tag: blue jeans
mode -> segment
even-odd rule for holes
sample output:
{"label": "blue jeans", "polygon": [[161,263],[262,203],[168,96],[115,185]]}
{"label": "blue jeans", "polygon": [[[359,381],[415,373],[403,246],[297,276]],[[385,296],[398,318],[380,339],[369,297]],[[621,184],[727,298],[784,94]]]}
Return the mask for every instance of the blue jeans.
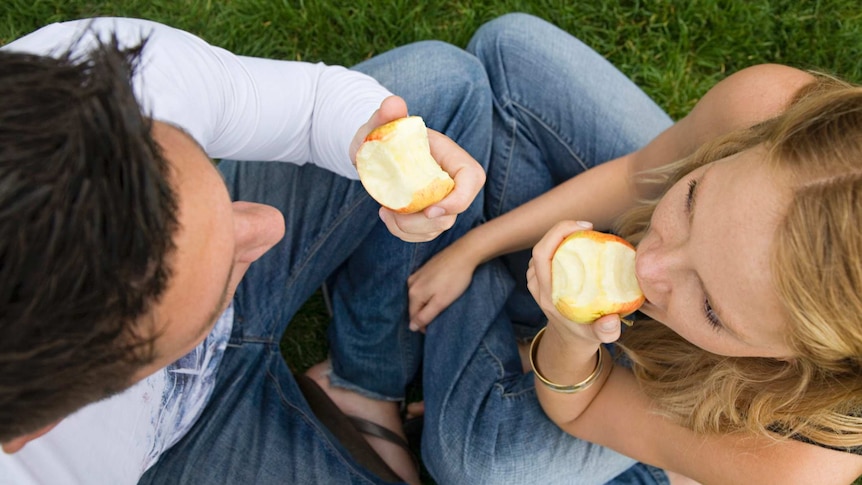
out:
{"label": "blue jeans", "polygon": [[[516,344],[517,323],[535,328],[542,323],[541,313],[526,291],[524,281],[529,251],[492,261],[479,267],[468,290],[427,328],[423,384],[426,411],[422,445],[423,461],[439,484],[538,484],[667,483],[664,473],[608,449],[567,435],[546,417],[536,398],[532,373],[523,374]],[[564,31],[536,18],[521,14],[511,14],[488,23],[475,34],[468,47],[486,69],[493,94],[493,139],[484,210],[489,219],[505,212],[593,166],[638,149],[670,125],[672,120],[629,80],[595,52]]]}
{"label": "blue jeans", "polygon": [[[286,237],[252,266],[236,291],[233,333],[217,375],[213,396],[193,428],[145,474],[140,483],[334,484],[382,482],[352,460],[344,448],[314,416],[279,351],[279,342],[290,320],[305,301],[329,278],[336,298],[332,334],[333,362],[356,387],[385,396],[397,397],[414,368],[423,343],[406,332],[406,276],[411,269],[403,266],[406,260],[420,264],[435,244],[407,245],[388,233],[377,216],[378,204],[370,199],[360,184],[309,165],[301,167],[284,163],[222,161],[219,165],[233,199],[267,203],[283,211],[287,229]],[[486,76],[477,60],[460,49],[438,42],[424,42],[390,51],[355,68],[370,74],[406,99],[412,114],[423,115],[428,125],[445,133],[480,160],[487,160],[490,147],[490,97]],[[402,356],[391,353],[401,345]],[[380,314],[380,320],[365,320]],[[353,376],[353,368],[363,372]]]}
{"label": "blue jeans", "polygon": [[[394,401],[403,401],[406,386],[417,377],[421,369],[423,336],[408,329],[407,278],[436,253],[469,230],[482,215],[482,192],[471,207],[459,216],[454,226],[430,242],[414,244],[401,243],[378,221],[349,258],[328,280],[333,312],[333,323],[329,328],[330,354],[332,362],[330,381],[334,384],[373,398]],[[411,114],[422,114],[427,126],[448,135],[486,168],[491,148],[491,115],[490,92],[484,72],[476,60],[462,51],[450,52],[451,46],[430,40],[408,48],[411,63],[395,64],[387,54],[360,63],[355,69],[370,74],[395,93],[407,98]],[[437,54],[444,50],[448,55]]]}

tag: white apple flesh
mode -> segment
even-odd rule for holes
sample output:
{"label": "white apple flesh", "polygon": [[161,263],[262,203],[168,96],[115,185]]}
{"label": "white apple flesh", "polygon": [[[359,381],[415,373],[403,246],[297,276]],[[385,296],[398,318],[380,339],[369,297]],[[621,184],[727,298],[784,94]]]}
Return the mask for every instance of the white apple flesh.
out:
{"label": "white apple flesh", "polygon": [[579,231],[567,237],[556,250],[552,260],[552,300],[557,310],[569,320],[579,323],[590,323],[604,315],[617,313],[624,316],[638,309],[644,302],[644,296],[638,284],[635,274],[635,249],[626,241],[616,236],[595,231]]}
{"label": "white apple flesh", "polygon": [[443,199],[454,188],[454,181],[439,165],[431,155],[427,129],[421,117],[409,116],[380,126],[370,133],[360,147],[356,155],[356,166],[361,182],[370,196],[383,206],[400,213],[410,213],[417,212]]}

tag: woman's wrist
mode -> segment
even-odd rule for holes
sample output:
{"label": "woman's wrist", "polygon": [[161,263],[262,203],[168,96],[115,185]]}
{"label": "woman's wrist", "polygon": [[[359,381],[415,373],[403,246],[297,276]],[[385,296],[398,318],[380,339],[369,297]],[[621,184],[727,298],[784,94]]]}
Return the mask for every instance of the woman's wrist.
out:
{"label": "woman's wrist", "polygon": [[582,380],[574,384],[561,384],[550,379],[543,374],[537,363],[537,351],[546,328],[540,330],[534,338],[530,348],[530,363],[535,376],[544,386],[555,392],[570,394],[578,393],[584,391],[593,385],[603,373],[604,361],[602,353],[602,347],[599,346],[596,356],[596,364],[591,374]]}
{"label": "woman's wrist", "polygon": [[469,260],[476,266],[491,260],[498,255],[492,243],[493,239],[482,238],[480,228],[483,226],[479,226],[471,230],[455,241],[451,246],[459,252],[468,256]]}
{"label": "woman's wrist", "polygon": [[547,387],[557,392],[564,392],[568,393],[581,392],[593,384],[603,374],[604,364],[601,346],[598,342],[586,340],[564,330],[559,329],[556,325],[550,324],[535,338],[530,350],[530,360],[538,379]]}

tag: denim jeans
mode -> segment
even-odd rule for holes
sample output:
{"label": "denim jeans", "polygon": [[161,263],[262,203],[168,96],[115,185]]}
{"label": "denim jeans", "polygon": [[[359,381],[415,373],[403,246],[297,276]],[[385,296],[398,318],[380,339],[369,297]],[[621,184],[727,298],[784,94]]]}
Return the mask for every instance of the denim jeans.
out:
{"label": "denim jeans", "polygon": [[[250,267],[234,298],[235,319],[232,336],[220,367],[212,398],[191,430],[145,474],[140,483],[333,484],[382,482],[354,461],[309,408],[279,350],[281,336],[300,305],[330,277],[336,313],[332,323],[332,352],[339,378],[369,393],[395,398],[416,369],[422,341],[406,331],[406,260],[417,266],[437,244],[406,244],[388,233],[377,216],[378,204],[369,198],[359,182],[348,180],[316,167],[269,162],[225,161],[219,164],[233,199],[268,203],[284,212],[287,231],[284,239]],[[486,77],[477,60],[460,49],[438,42],[424,42],[393,50],[355,67],[374,76],[406,100],[412,114],[422,115],[429,126],[445,133],[480,160],[487,160],[490,144],[490,96]]]}
{"label": "denim jeans", "polygon": [[[508,257],[499,258],[479,267],[468,290],[427,328],[423,384],[426,411],[422,445],[423,462],[439,484],[537,484],[668,483],[664,473],[608,449],[568,435],[547,418],[536,399],[532,373],[523,374],[516,344],[518,328],[542,325],[542,316],[524,285],[528,251]],[[536,18],[521,14],[510,14],[486,24],[475,34],[468,47],[486,69],[493,93],[493,144],[486,187],[485,216],[491,218],[512,209],[586,169],[638,149],[673,123],[670,118],[627,78],[596,53],[564,31]]]}
{"label": "denim jeans", "polygon": [[[470,208],[459,216],[454,226],[430,242],[414,244],[400,243],[382,223],[377,223],[345,263],[328,280],[333,311],[333,323],[329,328],[330,352],[333,371],[330,377],[332,383],[378,399],[403,401],[405,388],[419,373],[421,369],[423,336],[408,329],[407,278],[434,254],[469,230],[481,218],[483,193],[480,193]],[[394,63],[386,53],[353,67],[371,75],[392,91],[408,100],[411,114],[421,114],[429,127],[448,135],[486,168],[491,148],[491,115],[490,92],[484,72],[476,60],[462,51],[450,52],[451,47],[434,40],[407,47],[411,63]],[[397,49],[390,55],[397,56],[402,49]]]}

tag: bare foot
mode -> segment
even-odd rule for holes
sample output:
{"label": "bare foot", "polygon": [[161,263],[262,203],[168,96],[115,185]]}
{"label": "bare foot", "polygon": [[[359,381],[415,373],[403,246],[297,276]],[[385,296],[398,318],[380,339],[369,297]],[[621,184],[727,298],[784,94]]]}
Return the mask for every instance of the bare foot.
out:
{"label": "bare foot", "polygon": [[[399,412],[399,405],[395,402],[372,399],[346,389],[331,386],[328,375],[331,369],[331,362],[327,359],[309,369],[305,374],[318,384],[345,414],[362,418],[389,429],[405,439],[405,436]],[[413,485],[420,485],[419,473],[409,453],[401,447],[388,441],[372,436],[364,435],[365,439],[387,464],[397,474],[406,482]]]}
{"label": "bare foot", "polygon": [[424,416],[425,410],[424,405],[424,401],[418,401],[407,404],[406,413],[405,419],[410,419],[419,417]]}

